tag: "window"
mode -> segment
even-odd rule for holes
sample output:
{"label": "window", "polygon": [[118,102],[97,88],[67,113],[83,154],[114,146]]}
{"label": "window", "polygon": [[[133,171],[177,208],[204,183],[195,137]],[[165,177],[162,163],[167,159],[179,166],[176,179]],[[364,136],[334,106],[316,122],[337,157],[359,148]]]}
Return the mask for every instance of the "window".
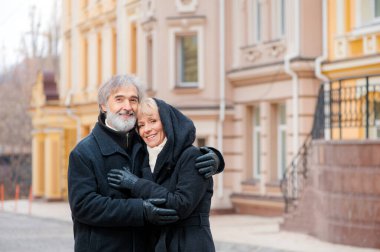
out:
{"label": "window", "polygon": [[380,0],[374,0],[374,16],[375,18],[379,18],[380,16]]}
{"label": "window", "polygon": [[182,35],[176,37],[176,50],[177,54],[176,56],[177,60],[176,62],[176,66],[177,86],[182,87],[198,87],[198,38],[196,34],[191,35]]}
{"label": "window", "polygon": [[362,1],[357,0],[356,3],[355,9],[356,15],[356,24],[357,28],[370,26],[376,23],[376,24],[380,23],[380,0],[360,0]]}
{"label": "window", "polygon": [[278,176],[278,180],[282,179],[282,176],[286,169],[286,164],[287,166],[286,159],[286,111],[285,106],[284,104],[280,104],[279,106],[278,104],[277,116],[278,120],[277,118],[278,123],[277,128],[278,133],[277,134],[277,153],[278,159],[277,157]]}
{"label": "window", "polygon": [[83,76],[82,87],[83,89],[87,87],[88,86],[89,76],[89,50],[88,39],[85,37],[84,36],[82,41],[83,51]]}
{"label": "window", "polygon": [[206,146],[206,138],[202,137],[197,137],[196,142],[196,146],[201,147]]}
{"label": "window", "polygon": [[283,37],[285,34],[286,21],[285,16],[285,0],[277,0],[276,10],[277,24],[277,37]]}
{"label": "window", "polygon": [[115,75],[117,71],[117,34],[115,30],[116,29],[112,29],[112,60],[112,75]]}
{"label": "window", "polygon": [[130,45],[130,61],[131,59],[130,73],[135,74],[137,74],[137,34],[137,28],[136,23],[132,23],[130,29],[131,27]]}
{"label": "window", "polygon": [[253,144],[253,172],[254,178],[260,178],[261,168],[261,137],[260,116],[260,110],[259,106],[255,106],[253,110],[253,140],[252,138]]}
{"label": "window", "polygon": [[375,101],[374,104],[374,110],[375,120],[374,125],[376,129],[376,137],[374,138],[380,138],[380,103],[379,101]]}
{"label": "window", "polygon": [[272,27],[271,27],[273,31],[272,34],[272,38],[275,39],[283,38],[285,34],[286,30],[286,19],[285,12],[286,14],[285,8],[286,8],[285,4],[285,0],[273,0],[273,3],[270,14],[273,21],[272,23]]}
{"label": "window", "polygon": [[152,36],[148,36],[147,39],[147,48],[146,55],[147,75],[147,79],[146,77],[147,83],[147,87],[148,91],[152,90],[153,88],[153,74],[154,76],[153,67],[153,60],[154,62],[153,55],[153,43]]}
{"label": "window", "polygon": [[253,26],[255,30],[255,42],[260,42],[262,39],[262,4],[260,0],[257,0],[255,4],[254,5],[254,11],[253,11],[255,19],[254,20],[254,26]]}
{"label": "window", "polygon": [[263,7],[262,0],[252,0],[248,3],[250,3],[249,8],[249,26],[248,24],[249,30],[249,39],[251,44],[253,44],[260,43],[263,39],[263,29],[262,25],[263,25],[262,21],[263,17]]}
{"label": "window", "polygon": [[97,38],[97,50],[98,48],[97,57],[97,82],[99,86],[102,82],[102,73],[103,69],[102,62],[102,34],[100,33],[98,33]]}

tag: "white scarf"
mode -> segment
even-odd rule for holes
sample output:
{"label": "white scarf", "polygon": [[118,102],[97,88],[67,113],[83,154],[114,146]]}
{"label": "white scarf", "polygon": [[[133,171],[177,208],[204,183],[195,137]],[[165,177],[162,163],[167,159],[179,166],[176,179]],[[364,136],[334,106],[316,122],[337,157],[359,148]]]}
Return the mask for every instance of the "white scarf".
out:
{"label": "white scarf", "polygon": [[150,148],[152,147],[147,146],[147,148],[149,155],[149,165],[151,169],[152,173],[153,173],[157,158],[159,154],[162,150],[167,141],[167,140],[166,136],[165,138],[161,144],[155,147]]}

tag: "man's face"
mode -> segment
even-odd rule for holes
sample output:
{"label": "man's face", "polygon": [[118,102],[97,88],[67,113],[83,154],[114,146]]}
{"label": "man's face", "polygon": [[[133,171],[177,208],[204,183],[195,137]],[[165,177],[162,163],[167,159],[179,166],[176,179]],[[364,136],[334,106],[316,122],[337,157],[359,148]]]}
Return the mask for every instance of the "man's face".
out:
{"label": "man's face", "polygon": [[107,122],[110,126],[118,131],[126,132],[130,130],[135,126],[136,120],[136,113],[138,106],[138,96],[136,87],[132,85],[127,86],[119,88],[113,92],[111,94],[107,101],[107,105],[101,105],[103,111],[106,111],[106,118]]}

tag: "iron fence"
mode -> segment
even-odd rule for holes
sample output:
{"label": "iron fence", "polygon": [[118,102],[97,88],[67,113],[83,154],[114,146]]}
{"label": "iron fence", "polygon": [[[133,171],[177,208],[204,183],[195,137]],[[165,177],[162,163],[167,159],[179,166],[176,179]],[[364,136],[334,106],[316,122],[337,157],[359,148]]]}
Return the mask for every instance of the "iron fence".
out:
{"label": "iron fence", "polygon": [[285,212],[289,212],[289,207],[295,203],[303,189],[307,180],[308,168],[310,164],[311,145],[313,139],[328,139],[332,140],[351,139],[363,139],[380,138],[380,75],[373,75],[369,76],[360,76],[333,80],[329,82],[321,84],[316,105],[312,130],[305,140],[303,144],[284,172],[281,182],[281,190],[283,194],[285,205]]}

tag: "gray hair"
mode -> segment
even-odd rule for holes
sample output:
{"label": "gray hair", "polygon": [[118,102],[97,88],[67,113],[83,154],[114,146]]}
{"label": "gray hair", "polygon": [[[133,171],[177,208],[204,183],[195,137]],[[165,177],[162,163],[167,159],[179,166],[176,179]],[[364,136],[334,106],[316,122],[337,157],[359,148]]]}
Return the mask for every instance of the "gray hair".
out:
{"label": "gray hair", "polygon": [[144,96],[144,90],[143,86],[134,75],[125,75],[116,75],[112,77],[107,81],[101,85],[98,91],[98,103],[100,111],[102,112],[101,105],[106,105],[108,99],[111,94],[115,91],[121,87],[126,87],[132,85],[136,87],[139,100],[140,101]]}

